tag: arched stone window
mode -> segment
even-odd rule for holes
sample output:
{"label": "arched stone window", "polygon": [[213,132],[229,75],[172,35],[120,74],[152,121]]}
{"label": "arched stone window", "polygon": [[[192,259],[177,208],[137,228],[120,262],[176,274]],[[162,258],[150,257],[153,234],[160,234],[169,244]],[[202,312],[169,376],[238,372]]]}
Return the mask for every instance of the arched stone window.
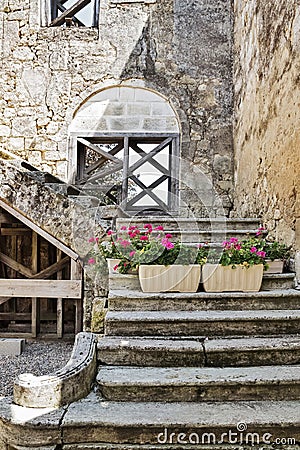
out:
{"label": "arched stone window", "polygon": [[134,214],[147,210],[154,212],[176,212],[178,207],[179,141],[179,130],[178,121],[174,111],[165,98],[153,91],[138,87],[124,86],[117,86],[103,90],[92,96],[77,110],[70,127],[70,163],[69,170],[70,182],[84,189],[102,196],[103,202],[112,202],[119,205],[128,213]]}

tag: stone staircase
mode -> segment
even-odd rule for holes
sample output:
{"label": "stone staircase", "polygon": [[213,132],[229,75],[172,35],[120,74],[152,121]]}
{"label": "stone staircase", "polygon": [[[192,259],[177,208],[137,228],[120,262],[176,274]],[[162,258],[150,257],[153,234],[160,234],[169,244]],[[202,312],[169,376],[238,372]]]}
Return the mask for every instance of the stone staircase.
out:
{"label": "stone staircase", "polygon": [[[146,294],[139,291],[136,276],[112,274],[104,336],[98,336],[97,349],[98,369],[93,391],[87,397],[56,410],[36,410],[33,418],[28,415],[22,432],[18,431],[20,438],[12,438],[10,449],[40,448],[44,450],[139,449],[197,449],[209,450],[281,448],[290,450],[300,449],[300,291],[295,289],[293,273],[265,275],[261,292],[255,293],[207,293],[202,290],[192,294],[174,293]],[[249,221],[237,220],[227,222],[225,229],[217,218],[213,226],[227,236],[236,235],[236,228],[246,234],[254,232],[258,225],[253,219],[251,227]],[[29,414],[27,407],[12,411],[13,431],[22,414]],[[207,220],[196,220],[197,227],[206,232]],[[189,242],[199,242],[192,225]],[[187,231],[188,221],[182,218],[179,225]],[[170,219],[169,230],[181,232]],[[0,406],[0,410],[7,411],[9,406]],[[120,224],[128,224],[128,220],[121,219]]]}

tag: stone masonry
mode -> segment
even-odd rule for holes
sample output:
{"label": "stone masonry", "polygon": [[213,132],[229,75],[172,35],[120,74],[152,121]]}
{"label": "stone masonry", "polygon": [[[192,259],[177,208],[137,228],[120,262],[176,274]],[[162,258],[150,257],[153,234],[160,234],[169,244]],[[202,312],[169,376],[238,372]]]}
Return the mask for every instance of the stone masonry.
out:
{"label": "stone masonry", "polygon": [[235,101],[236,117],[234,137],[235,143],[235,214],[245,216],[261,216],[273,236],[284,241],[296,250],[296,271],[300,280],[300,166],[299,135],[298,131],[300,116],[299,104],[300,100],[299,79],[300,47],[300,7],[297,1],[286,2],[282,0],[269,1],[246,0],[235,0],[235,50],[236,54],[235,65]]}
{"label": "stone masonry", "polygon": [[[0,12],[0,25],[2,38],[0,80],[0,148],[10,151],[27,160],[38,168],[56,175],[63,179],[68,178],[68,145],[69,127],[77,109],[94,94],[104,89],[125,83],[135,87],[150,89],[163,96],[175,112],[182,135],[181,156],[209,177],[228,214],[232,206],[232,178],[233,160],[232,125],[232,15],[230,0],[187,2],[166,0],[158,1],[150,0],[131,1],[101,0],[100,6],[99,28],[53,27],[42,26],[44,1],[27,1],[10,0],[3,2]],[[186,207],[196,211],[199,200],[187,189],[183,196]]]}

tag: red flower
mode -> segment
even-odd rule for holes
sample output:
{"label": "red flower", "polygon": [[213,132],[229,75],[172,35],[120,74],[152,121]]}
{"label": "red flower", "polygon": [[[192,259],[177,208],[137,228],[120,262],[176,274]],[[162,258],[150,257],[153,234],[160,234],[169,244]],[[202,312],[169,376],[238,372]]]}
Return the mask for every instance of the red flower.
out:
{"label": "red flower", "polygon": [[157,231],[164,231],[164,227],[161,225],[158,226],[154,229]]}
{"label": "red flower", "polygon": [[149,237],[148,239],[148,236],[141,236],[140,239],[142,241],[148,241]]}
{"label": "red flower", "polygon": [[171,239],[173,237],[172,234],[167,233],[165,236],[167,239]]}

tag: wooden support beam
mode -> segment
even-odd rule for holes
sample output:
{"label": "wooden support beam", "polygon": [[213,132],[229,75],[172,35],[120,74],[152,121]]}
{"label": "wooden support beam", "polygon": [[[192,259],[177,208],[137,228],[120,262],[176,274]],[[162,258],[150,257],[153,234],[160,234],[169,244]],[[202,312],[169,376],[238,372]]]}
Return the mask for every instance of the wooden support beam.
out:
{"label": "wooden support beam", "polygon": [[36,232],[45,239],[56,247],[60,249],[67,255],[71,257],[72,259],[76,260],[80,257],[68,247],[35,224],[21,213],[9,205],[5,203],[1,198],[0,200],[0,206],[31,229]]}
{"label": "wooden support beam", "polygon": [[157,154],[167,146],[172,140],[172,138],[167,138],[155,148],[152,150],[147,154],[136,162],[136,163],[131,166],[130,167],[128,172],[129,176],[133,174],[134,171],[146,162],[151,162],[150,160]]}
{"label": "wooden support beam", "polygon": [[32,231],[28,228],[0,228],[0,234],[3,236],[22,236],[29,235],[31,232]]}
{"label": "wooden support beam", "polygon": [[69,262],[69,258],[68,256],[64,257],[64,258],[48,267],[49,268],[44,269],[36,274],[33,275],[29,278],[34,279],[46,279],[58,272],[62,270]]}
{"label": "wooden support beam", "polygon": [[91,0],[78,0],[75,4],[62,13],[59,17],[55,18],[50,24],[50,26],[58,26],[62,25],[67,17],[72,17],[82,9],[88,4],[89,4]]}
{"label": "wooden support beam", "polygon": [[[40,332],[40,299],[36,297],[32,297],[32,304],[31,323],[31,327],[32,337],[36,338]],[[32,231],[32,257],[31,255],[32,263],[32,272],[33,274],[37,273],[38,269],[39,244],[38,236],[36,232]]]}
{"label": "wooden support beam", "polygon": [[94,144],[93,144],[87,140],[82,138],[77,138],[78,142],[89,148],[95,152],[99,154],[104,158],[111,161],[119,163],[122,163],[122,161],[118,158],[107,152],[103,150],[99,147]]}
{"label": "wooden support beam", "polygon": [[33,275],[31,269],[27,268],[20,263],[16,261],[10,257],[1,252],[0,253],[0,261],[2,262],[15,271],[28,278],[32,277]]}
{"label": "wooden support beam", "polygon": [[[75,305],[75,335],[82,331],[83,311],[82,298],[75,300],[74,307]],[[82,280],[82,268],[80,264],[79,263],[72,260],[71,263],[71,279],[74,280]]]}
{"label": "wooden support beam", "polygon": [[[57,329],[57,335],[58,339],[63,337],[64,327],[64,305],[63,298],[59,297],[61,298],[57,298],[57,311],[56,315]],[[60,263],[62,260],[62,254],[61,250],[57,249],[57,263]],[[57,272],[57,280],[61,280],[62,278],[62,272],[61,270]]]}
{"label": "wooden support beam", "polygon": [[45,280],[15,279],[0,279],[0,298],[9,296],[12,297],[32,297],[33,293],[36,297],[49,298],[71,298],[73,299],[82,297],[82,281],[78,280]]}

